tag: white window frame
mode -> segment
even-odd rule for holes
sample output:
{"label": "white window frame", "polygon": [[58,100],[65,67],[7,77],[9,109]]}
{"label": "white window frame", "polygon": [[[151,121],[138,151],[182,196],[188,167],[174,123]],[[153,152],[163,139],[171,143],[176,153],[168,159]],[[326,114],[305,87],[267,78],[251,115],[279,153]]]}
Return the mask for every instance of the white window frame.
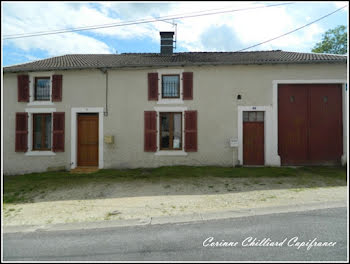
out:
{"label": "white window frame", "polygon": [[[31,72],[33,73],[29,73],[29,102],[26,104],[29,106],[33,106],[50,105],[54,105],[54,103],[52,101],[52,77],[54,74],[54,72]],[[38,101],[34,100],[35,86],[35,78],[38,77],[49,77],[50,79],[50,100],[44,101]]]}
{"label": "white window frame", "polygon": [[[157,72],[159,77],[158,78],[158,88],[159,86],[158,99],[157,104],[184,104],[183,95],[183,83],[182,81],[184,69],[158,69]],[[180,94],[180,98],[163,98],[162,95],[162,75],[179,75]]]}
{"label": "white window frame", "polygon": [[[156,110],[157,116],[157,150],[155,153],[156,156],[188,156],[187,152],[184,151],[185,141],[185,131],[184,127],[185,123],[185,111],[187,111],[187,107],[154,107],[155,112]],[[160,127],[159,114],[162,112],[167,112],[182,113],[182,149],[180,150],[160,150]]]}
{"label": "white window frame", "polygon": [[51,114],[51,148],[52,150],[53,138],[53,112],[56,112],[56,108],[29,108],[25,109],[25,112],[28,113],[28,141],[27,139],[28,145],[28,151],[24,154],[27,156],[53,156],[57,154],[51,150],[52,151],[49,151],[33,150],[33,114],[47,113]]}

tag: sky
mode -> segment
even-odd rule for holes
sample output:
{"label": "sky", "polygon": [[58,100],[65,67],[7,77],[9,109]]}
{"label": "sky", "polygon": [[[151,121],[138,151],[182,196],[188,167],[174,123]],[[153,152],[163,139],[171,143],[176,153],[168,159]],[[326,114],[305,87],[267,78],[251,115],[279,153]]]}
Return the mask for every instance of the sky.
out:
{"label": "sky", "polygon": [[[211,12],[274,5],[279,2],[240,2],[232,1],[220,2],[214,1],[194,2],[63,2],[2,2],[2,38],[10,35],[100,25],[155,18],[173,15],[192,15],[196,12],[202,11]],[[325,1],[321,2],[290,2],[286,5],[187,18],[182,18],[173,20],[177,25],[176,48],[173,52],[216,51],[236,51],[275,37],[302,26],[348,4],[348,2]],[[67,54],[78,54],[141,53],[149,52],[156,53],[160,52],[160,31],[174,31],[176,27],[171,23],[157,20],[157,22],[66,33],[25,38],[11,39],[2,39],[3,58],[2,65],[7,66]],[[274,50],[279,49],[287,51],[310,52],[316,43],[320,42],[325,31],[340,25],[348,26],[348,6],[342,10],[320,21],[294,33],[248,50]]]}

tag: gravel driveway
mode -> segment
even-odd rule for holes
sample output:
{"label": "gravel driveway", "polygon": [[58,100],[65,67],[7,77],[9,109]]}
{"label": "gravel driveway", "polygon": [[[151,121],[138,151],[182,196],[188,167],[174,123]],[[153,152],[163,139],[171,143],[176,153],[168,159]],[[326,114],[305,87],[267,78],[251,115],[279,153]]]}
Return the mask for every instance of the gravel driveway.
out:
{"label": "gravel driveway", "polygon": [[306,183],[295,177],[284,177],[272,178],[268,177],[234,178],[204,176],[206,177],[185,180],[168,178],[163,180],[155,181],[144,179],[133,179],[110,183],[89,183],[82,186],[70,186],[66,188],[61,188],[48,192],[39,192],[35,194],[32,202],[20,203],[5,203],[3,210],[4,220],[3,225],[7,226],[14,225],[35,225],[78,222],[125,219],[137,219],[149,217],[183,215],[201,212],[203,213],[248,208],[255,208],[291,205],[319,202],[340,201],[347,199],[347,183],[339,179],[327,184],[322,178],[312,177]]}

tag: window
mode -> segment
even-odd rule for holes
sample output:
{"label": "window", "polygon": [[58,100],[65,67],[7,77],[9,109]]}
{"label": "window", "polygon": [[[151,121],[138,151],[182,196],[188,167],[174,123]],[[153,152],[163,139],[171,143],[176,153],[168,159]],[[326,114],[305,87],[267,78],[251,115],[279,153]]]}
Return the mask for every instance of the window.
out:
{"label": "window", "polygon": [[244,111],[243,114],[243,121],[246,122],[263,122],[264,120],[264,112],[262,111]]}
{"label": "window", "polygon": [[182,148],[182,113],[162,113],[164,112],[160,113],[160,149],[163,150],[181,150]]}
{"label": "window", "polygon": [[50,77],[35,77],[34,96],[34,100],[39,101],[49,101],[50,99]]}
{"label": "window", "polygon": [[180,79],[179,75],[162,75],[162,98],[180,98]]}
{"label": "window", "polygon": [[51,150],[51,133],[52,129],[51,114],[33,114],[33,150]]}

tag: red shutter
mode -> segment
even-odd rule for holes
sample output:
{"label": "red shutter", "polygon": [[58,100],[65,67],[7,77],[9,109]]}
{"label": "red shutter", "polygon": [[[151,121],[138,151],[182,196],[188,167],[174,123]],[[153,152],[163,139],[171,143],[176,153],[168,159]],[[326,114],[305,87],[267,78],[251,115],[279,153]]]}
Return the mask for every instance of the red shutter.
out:
{"label": "red shutter", "polygon": [[183,72],[183,99],[186,100],[193,100],[193,72]]}
{"label": "red shutter", "polygon": [[64,147],[65,139],[64,141],[65,119],[65,113],[63,112],[54,112],[53,115],[53,148],[52,148],[54,152],[62,152],[64,151]]}
{"label": "red shutter", "polygon": [[158,73],[148,73],[148,100],[158,100]]}
{"label": "red shutter", "polygon": [[62,75],[53,75],[52,78],[52,101],[59,102],[57,101],[62,101]]}
{"label": "red shutter", "polygon": [[157,150],[157,146],[156,142],[157,138],[157,115],[155,111],[145,111],[144,114],[144,151],[147,152],[154,152]]}
{"label": "red shutter", "polygon": [[16,126],[15,145],[15,151],[18,152],[26,152],[28,148],[28,114],[24,112],[20,112],[22,113],[16,113]]}
{"label": "red shutter", "polygon": [[29,76],[27,75],[19,75],[17,76],[18,86],[18,102],[29,102]]}
{"label": "red shutter", "polygon": [[197,150],[197,111],[185,111],[185,151],[188,152],[196,152]]}

